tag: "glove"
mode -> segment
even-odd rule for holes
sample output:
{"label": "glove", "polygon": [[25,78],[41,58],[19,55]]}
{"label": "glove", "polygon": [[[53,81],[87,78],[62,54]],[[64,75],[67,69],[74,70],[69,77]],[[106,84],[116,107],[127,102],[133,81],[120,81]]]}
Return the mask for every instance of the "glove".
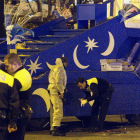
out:
{"label": "glove", "polygon": [[8,131],[9,133],[17,131],[17,125],[15,123],[14,125],[10,126],[12,125],[8,125]]}
{"label": "glove", "polygon": [[85,105],[87,102],[87,100],[81,100],[81,107]]}

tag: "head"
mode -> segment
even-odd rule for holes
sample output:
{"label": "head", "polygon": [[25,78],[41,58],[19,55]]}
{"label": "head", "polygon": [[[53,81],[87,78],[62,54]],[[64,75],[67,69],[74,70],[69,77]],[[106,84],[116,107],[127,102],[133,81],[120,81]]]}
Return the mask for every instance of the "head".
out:
{"label": "head", "polygon": [[61,57],[61,60],[63,64],[64,68],[66,68],[68,64],[68,59],[65,57]]}
{"label": "head", "polygon": [[16,54],[14,53],[9,53],[9,54],[5,56],[4,60],[5,66],[5,68],[9,74],[12,74],[17,71],[17,69],[21,67],[22,65],[20,57]]}
{"label": "head", "polygon": [[76,83],[79,88],[85,90],[86,86],[86,80],[83,78],[81,77],[77,79]]}

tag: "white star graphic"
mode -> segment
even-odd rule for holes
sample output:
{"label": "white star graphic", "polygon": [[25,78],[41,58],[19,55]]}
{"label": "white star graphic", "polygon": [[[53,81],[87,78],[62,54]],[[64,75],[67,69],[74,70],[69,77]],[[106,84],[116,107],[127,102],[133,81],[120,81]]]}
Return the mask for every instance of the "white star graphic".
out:
{"label": "white star graphic", "polygon": [[33,64],[32,60],[30,60],[31,64],[32,65],[25,65],[31,67],[27,70],[31,70],[31,76],[33,74],[33,70],[36,74],[36,69],[43,69],[41,67],[37,67],[43,63],[37,64],[39,57],[38,55],[38,57],[34,63]]}
{"label": "white star graphic", "polygon": [[100,47],[95,45],[96,44],[99,42],[94,42],[94,39],[90,40],[89,36],[88,38],[88,42],[84,41],[84,42],[88,44],[84,47],[88,47],[87,54],[91,48],[92,51],[93,49],[93,47]]}

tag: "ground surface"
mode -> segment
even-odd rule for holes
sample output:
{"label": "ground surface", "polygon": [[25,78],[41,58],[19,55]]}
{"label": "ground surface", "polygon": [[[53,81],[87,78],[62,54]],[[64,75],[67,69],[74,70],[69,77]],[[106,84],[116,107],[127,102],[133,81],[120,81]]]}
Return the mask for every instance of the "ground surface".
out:
{"label": "ground surface", "polygon": [[130,125],[124,117],[116,116],[107,116],[106,120],[104,124],[104,130],[101,132],[89,132],[87,128],[83,127],[81,121],[77,121],[76,119],[71,118],[67,118],[63,119],[63,125],[67,126],[68,130],[68,131],[65,137],[61,137],[53,136],[49,135],[49,130],[37,131],[27,131],[25,136],[25,140],[94,140],[92,139],[101,140],[140,140],[140,125]]}

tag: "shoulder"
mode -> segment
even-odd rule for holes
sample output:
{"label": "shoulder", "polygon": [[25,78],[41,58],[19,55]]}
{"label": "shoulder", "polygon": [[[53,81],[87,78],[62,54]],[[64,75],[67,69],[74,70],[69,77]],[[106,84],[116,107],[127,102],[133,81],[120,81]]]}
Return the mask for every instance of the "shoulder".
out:
{"label": "shoulder", "polygon": [[53,69],[51,70],[56,71],[63,71],[64,69],[65,68],[61,65],[55,65]]}
{"label": "shoulder", "polygon": [[25,74],[23,75],[27,74],[29,75],[31,74],[27,71],[29,70],[27,70],[24,68],[20,70],[15,73],[14,77],[20,74]]}
{"label": "shoulder", "polygon": [[31,74],[27,71],[29,70],[27,70],[24,68],[20,70],[15,73],[14,78],[18,79],[18,80],[27,78],[30,79],[31,79]]}
{"label": "shoulder", "polygon": [[7,84],[11,87],[13,86],[14,81],[14,77],[5,72],[1,70],[0,71],[0,82]]}

